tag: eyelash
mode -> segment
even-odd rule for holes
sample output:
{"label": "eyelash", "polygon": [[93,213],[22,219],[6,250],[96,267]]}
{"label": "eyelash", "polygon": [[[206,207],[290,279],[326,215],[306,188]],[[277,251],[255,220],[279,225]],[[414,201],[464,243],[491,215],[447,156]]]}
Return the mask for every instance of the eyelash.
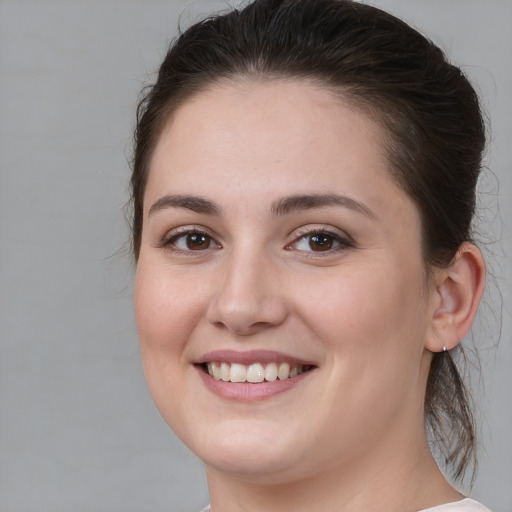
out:
{"label": "eyelash", "polygon": [[[294,240],[285,246],[285,250],[291,251],[296,250],[301,253],[305,254],[309,257],[327,257],[354,247],[353,243],[348,237],[344,237],[339,234],[324,228],[319,229],[315,228],[309,229],[305,228],[296,232]],[[206,251],[211,250],[214,243],[214,249],[221,249],[222,247],[211,235],[204,230],[198,227],[184,227],[173,230],[159,245],[163,248],[168,248],[178,255],[195,256],[204,255]],[[310,244],[313,237],[323,237],[329,239],[330,246],[325,250],[314,251],[314,250],[295,249],[296,245],[303,241]],[[208,247],[202,248],[195,250],[190,248],[186,249],[182,248],[176,245],[179,240],[184,239],[187,244],[186,238],[193,235],[206,238],[208,242]]]}
{"label": "eyelash", "polygon": [[310,229],[306,228],[297,232],[294,240],[290,243],[286,245],[285,249],[289,250],[293,250],[298,243],[305,240],[309,245],[314,237],[323,237],[331,239],[331,244],[338,244],[334,247],[329,247],[325,250],[321,250],[317,251],[296,249],[299,251],[307,254],[308,257],[327,257],[347,250],[354,247],[353,243],[350,239],[328,229],[322,228],[321,229],[315,228]]}
{"label": "eyelash", "polygon": [[[164,248],[168,248],[174,252],[181,255],[182,254],[188,256],[199,255],[203,255],[207,250],[211,249],[210,245],[214,244],[217,249],[223,247],[217,243],[213,237],[203,229],[194,227],[184,227],[182,228],[178,228],[174,230],[167,236],[162,241],[160,245]],[[180,248],[175,244],[181,239],[186,239],[188,237],[194,235],[207,238],[209,241],[209,246],[203,249],[196,249],[198,250]]]}

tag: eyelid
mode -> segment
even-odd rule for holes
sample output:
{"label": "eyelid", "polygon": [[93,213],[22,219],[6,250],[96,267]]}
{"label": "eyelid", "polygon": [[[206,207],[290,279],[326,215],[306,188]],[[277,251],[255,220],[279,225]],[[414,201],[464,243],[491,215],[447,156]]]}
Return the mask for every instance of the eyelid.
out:
{"label": "eyelid", "polygon": [[168,249],[177,254],[194,255],[198,256],[212,250],[212,248],[209,248],[201,250],[183,250],[172,244],[180,238],[192,234],[197,234],[204,235],[210,238],[215,245],[214,250],[223,248],[217,239],[218,237],[210,232],[212,231],[200,225],[187,225],[185,226],[180,226],[167,231],[159,242],[159,247]]}
{"label": "eyelid", "polygon": [[[335,227],[323,225],[313,225],[301,227],[297,229],[289,235],[294,238],[285,245],[285,250],[294,251],[305,254],[309,257],[327,257],[346,250],[355,245],[351,237],[343,231]],[[212,233],[210,229],[200,225],[187,225],[177,227],[167,231],[158,243],[158,247],[167,249],[178,255],[183,254],[187,256],[201,256],[210,251],[222,249],[222,245],[218,240],[218,236]],[[323,251],[313,251],[299,250],[294,247],[300,240],[312,235],[324,235],[332,237],[337,243],[337,247]],[[210,238],[214,246],[205,249],[191,250],[193,249],[185,250],[174,245],[174,241],[191,234],[197,234],[204,235]]]}
{"label": "eyelid", "polygon": [[331,237],[341,245],[336,248],[324,251],[307,251],[299,250],[297,251],[308,255],[308,257],[325,257],[330,256],[336,253],[344,251],[355,246],[353,239],[346,233],[334,227],[322,225],[318,225],[316,226],[304,226],[292,232],[293,240],[287,244],[286,243],[285,249],[290,250],[295,250],[292,246],[308,236],[319,235],[326,235]]}
{"label": "eyelid", "polygon": [[353,243],[352,238],[344,231],[336,227],[324,224],[311,224],[296,229],[290,234],[295,238],[299,238],[307,235],[314,234],[327,234],[344,240],[348,242]]}

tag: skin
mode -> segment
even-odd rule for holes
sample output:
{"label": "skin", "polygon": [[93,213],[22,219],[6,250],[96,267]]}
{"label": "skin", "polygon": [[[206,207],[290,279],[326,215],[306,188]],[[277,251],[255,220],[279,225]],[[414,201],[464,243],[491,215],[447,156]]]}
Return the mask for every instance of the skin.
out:
{"label": "skin", "polygon": [[[461,495],[446,482],[433,461],[424,434],[423,401],[432,352],[455,346],[470,326],[483,286],[484,266],[479,252],[467,243],[450,267],[427,272],[420,248],[420,215],[413,201],[393,182],[385,154],[385,132],[333,93],[305,81],[220,83],[183,104],[168,122],[155,149],[145,193],[143,231],[136,276],[135,307],[146,379],[155,403],[173,430],[206,464],[213,512],[296,510],[389,510],[409,512],[459,499]],[[315,368],[290,389],[262,400],[229,400],[211,392],[196,365],[211,350],[272,350],[308,361]],[[350,198],[352,202],[275,213],[275,205],[284,198],[303,194],[333,194]],[[214,204],[218,211],[207,213],[161,201],[167,194],[200,197]],[[309,233],[329,230],[333,248],[320,251]],[[203,246],[187,245],[187,233],[203,232]]]}

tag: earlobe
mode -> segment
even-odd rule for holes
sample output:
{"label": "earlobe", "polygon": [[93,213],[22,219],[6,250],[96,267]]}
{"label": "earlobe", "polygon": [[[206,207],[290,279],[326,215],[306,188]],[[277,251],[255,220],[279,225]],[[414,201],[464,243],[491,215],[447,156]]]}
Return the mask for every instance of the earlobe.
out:
{"label": "earlobe", "polygon": [[469,331],[476,315],[477,310],[485,288],[485,263],[480,250],[471,243],[465,242],[461,246],[453,260],[447,268],[440,269],[436,277],[436,291],[437,295],[430,332],[426,339],[425,348],[433,352],[441,352],[444,348],[452,350]]}

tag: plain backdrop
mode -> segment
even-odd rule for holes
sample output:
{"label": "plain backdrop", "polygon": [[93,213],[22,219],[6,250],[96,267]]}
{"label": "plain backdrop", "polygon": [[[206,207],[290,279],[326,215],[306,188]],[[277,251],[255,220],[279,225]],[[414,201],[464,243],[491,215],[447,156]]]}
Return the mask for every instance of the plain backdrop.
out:
{"label": "plain backdrop", "polygon": [[[144,383],[132,310],[132,265],[123,248],[128,236],[124,217],[135,106],[139,89],[152,79],[180,18],[183,27],[225,3],[216,1],[144,0],[0,0],[0,512],[198,512],[208,501],[202,466],[175,438],[154,408]],[[429,35],[471,76],[481,94],[490,123],[490,145],[486,161],[488,171],[482,184],[481,221],[477,228],[495,275],[475,337],[481,353],[483,377],[473,376],[480,402],[483,450],[480,471],[472,494],[497,512],[512,512],[512,345],[511,341],[512,219],[512,1],[506,0],[374,0],[374,4],[395,13]],[[498,289],[502,292],[504,309],[500,327]]]}

